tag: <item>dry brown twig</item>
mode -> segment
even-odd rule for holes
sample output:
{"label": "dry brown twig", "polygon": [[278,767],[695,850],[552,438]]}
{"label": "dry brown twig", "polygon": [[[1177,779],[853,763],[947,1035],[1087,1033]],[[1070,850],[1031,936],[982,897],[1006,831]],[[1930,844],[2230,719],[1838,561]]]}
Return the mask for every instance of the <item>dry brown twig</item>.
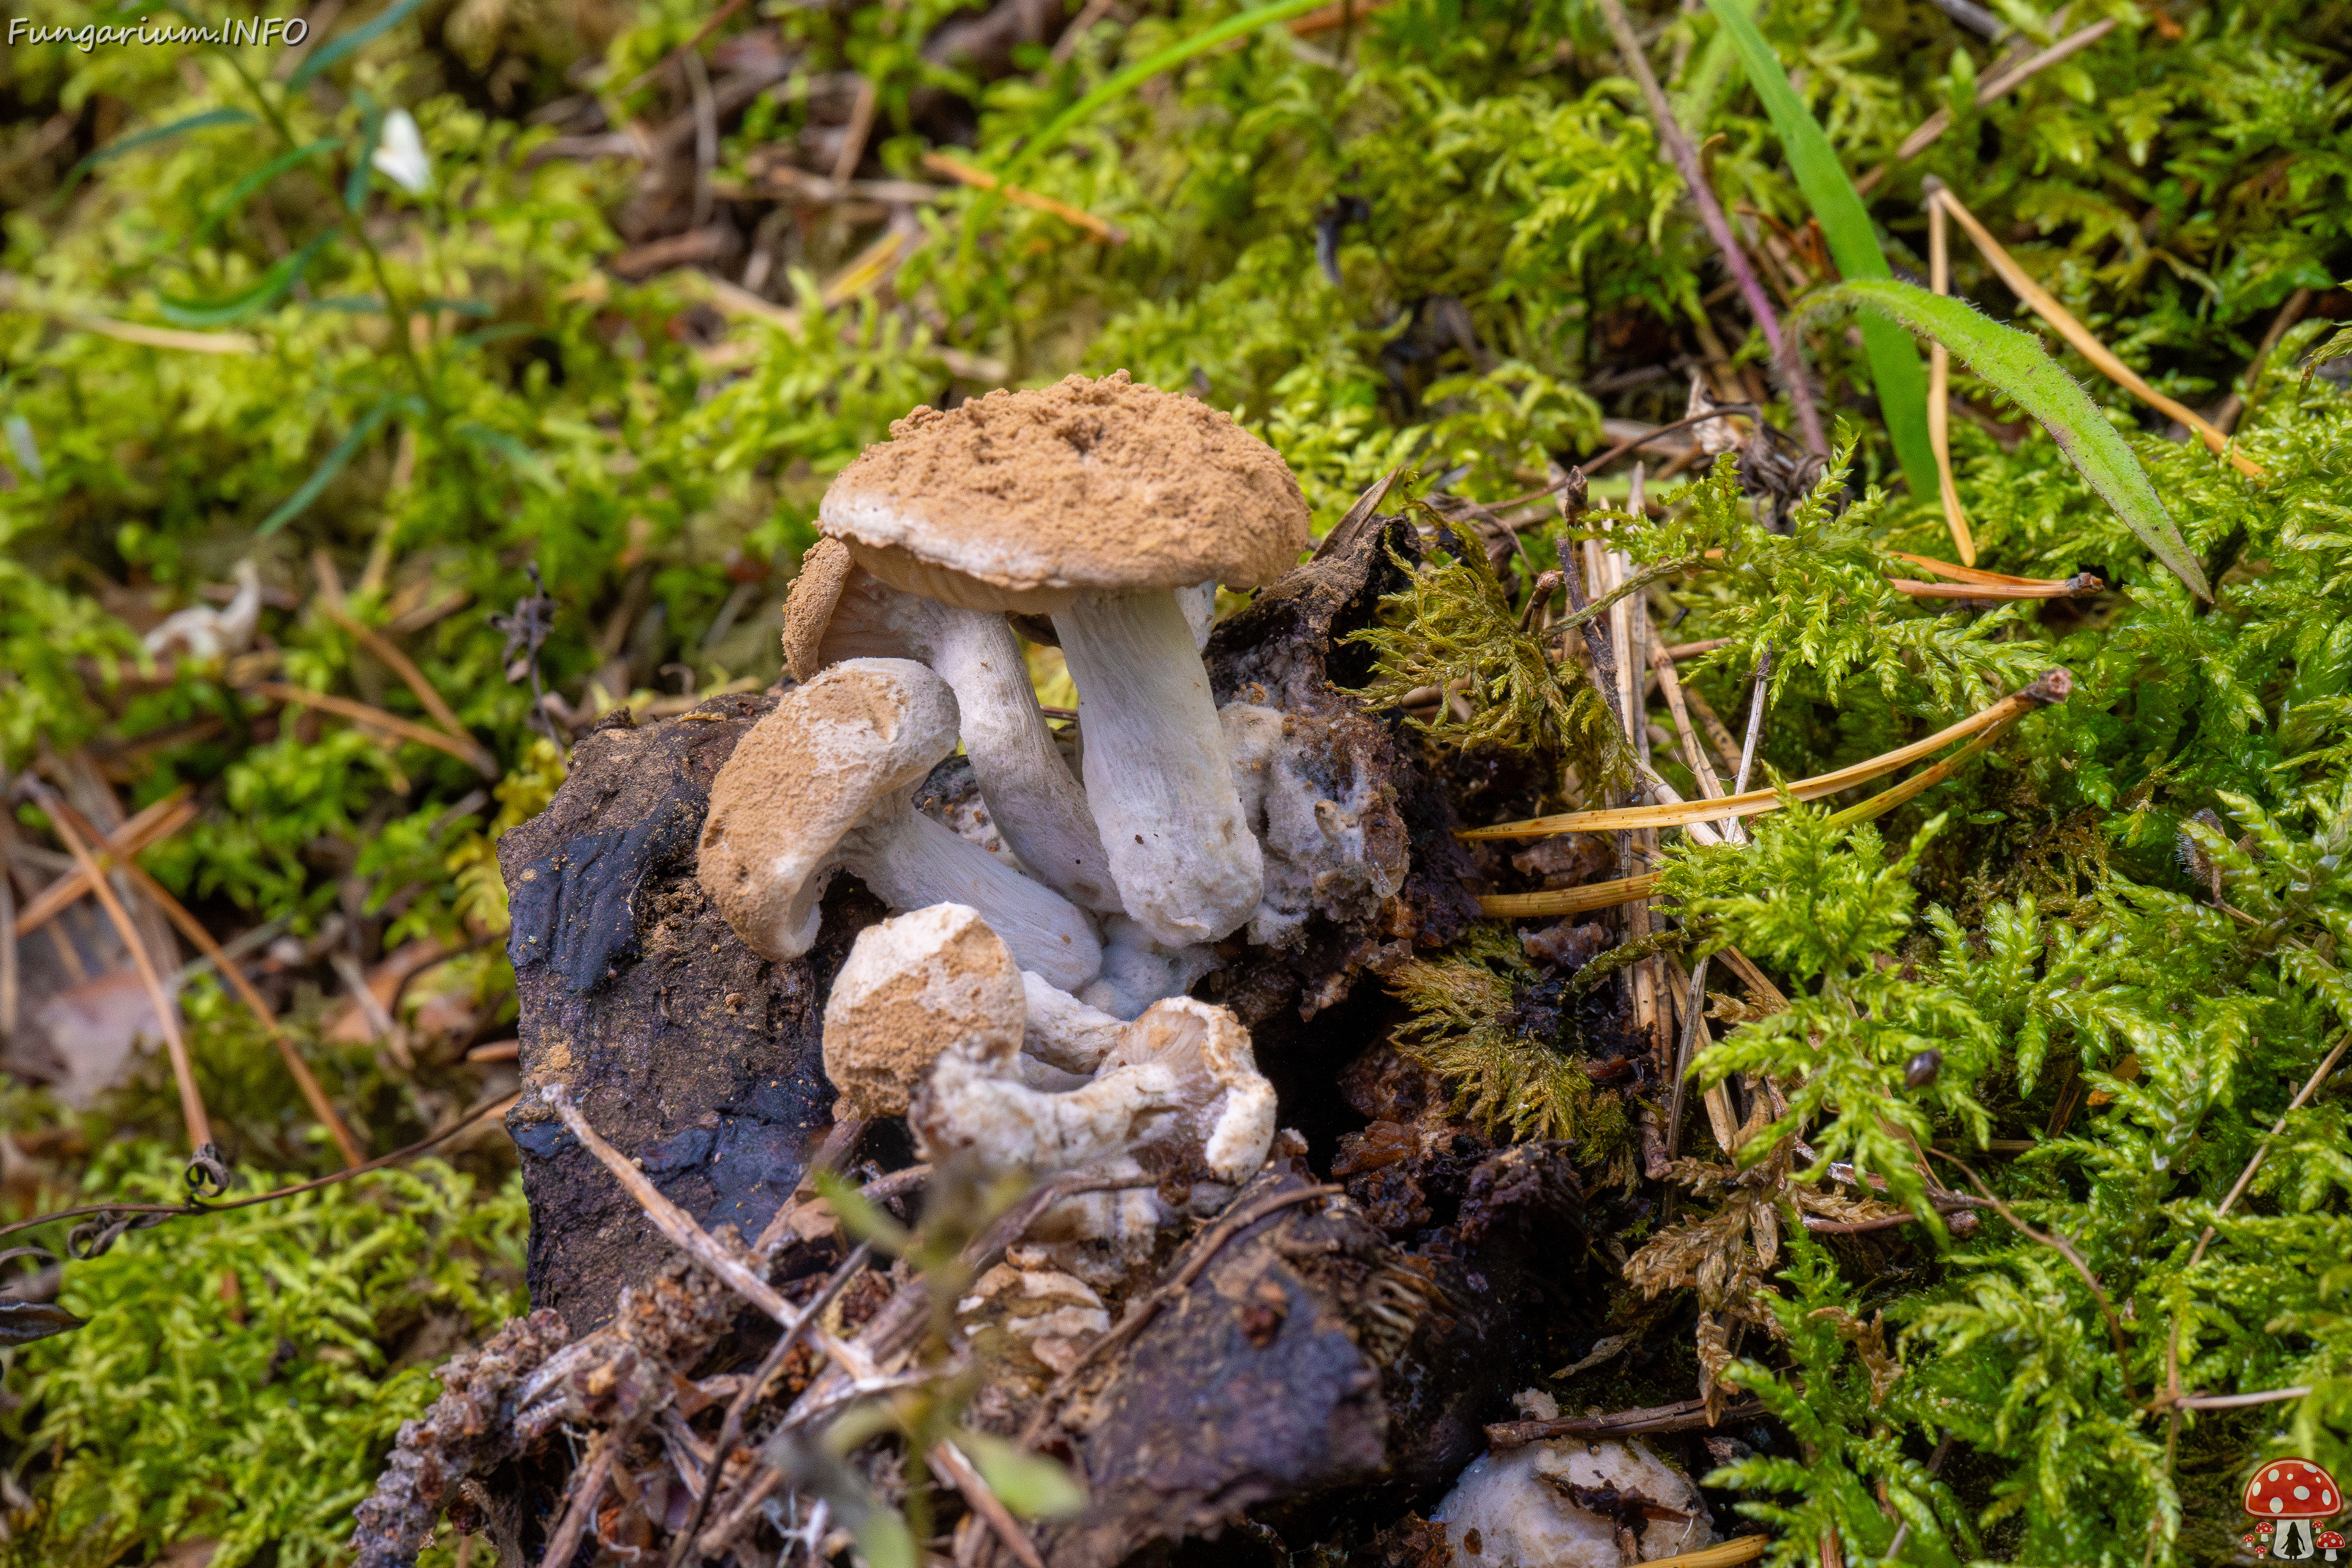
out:
{"label": "dry brown twig", "polygon": [[[1974,99],[1979,108],[1985,107],[2023,85],[2034,76],[2098,41],[2117,25],[2116,17],[2105,17],[2092,24],[2043,50],[1981,80]],[[1906,137],[1892,160],[1874,168],[1854,182],[1857,192],[1865,195],[1887,176],[1895,163],[1911,161],[1950,129],[1951,114],[1948,108],[1939,108]]]}
{"label": "dry brown twig", "polygon": [[[99,835],[93,844],[92,857],[102,868],[131,865],[131,858],[175,834],[199,815],[184,785],[140,811],[110,834]],[[78,867],[44,889],[15,917],[12,931],[18,939],[30,934],[89,891],[89,880]]]}
{"label": "dry brown twig", "polygon": [[323,548],[315,552],[313,562],[321,608],[331,620],[358,641],[369,654],[392,669],[408,689],[439,728],[471,750],[470,762],[486,778],[496,779],[502,775],[496,758],[472,737],[456,713],[415,663],[384,636],[359,621],[350,609],[331,556]]}

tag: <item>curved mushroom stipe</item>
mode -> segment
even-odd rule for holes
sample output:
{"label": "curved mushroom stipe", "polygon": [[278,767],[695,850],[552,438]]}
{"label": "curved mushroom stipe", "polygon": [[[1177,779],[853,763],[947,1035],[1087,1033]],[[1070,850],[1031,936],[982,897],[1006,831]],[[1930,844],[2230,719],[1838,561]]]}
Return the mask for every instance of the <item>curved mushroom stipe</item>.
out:
{"label": "curved mushroom stipe", "polygon": [[997,929],[1023,966],[1066,985],[1083,985],[1100,967],[1100,941],[1086,913],[911,808],[912,793],[932,765],[953,750],[958,728],[957,702],[946,683],[923,665],[902,659],[854,659],[833,667],[787,694],[741,741],[714,780],[699,849],[698,878],[745,943],[770,959],[797,958],[815,941],[824,889],[835,870],[850,868],[884,901],[905,910],[958,901],[977,909]]}
{"label": "curved mushroom stipe", "polygon": [[1063,992],[1037,974],[1025,972],[1021,976],[1024,989],[1025,1016],[1022,1050],[1028,1056],[1067,1072],[1091,1076],[1106,1055],[1118,1047],[1128,1026],[1127,1021]]}
{"label": "curved mushroom stipe", "polygon": [[257,567],[250,558],[238,562],[233,572],[237,589],[228,605],[217,610],[203,605],[175,612],[148,632],[141,641],[145,652],[159,657],[177,654],[201,663],[244,652],[250,645],[257,629],[260,605],[260,586]]}
{"label": "curved mushroom stipe", "polygon": [[1264,869],[1259,845],[1247,827],[1205,668],[1173,590],[1083,595],[1053,617],[1078,696],[1087,796],[1128,913],[1160,942],[1173,948],[1221,939],[1248,921],[1264,892]]}
{"label": "curved mushroom stipe", "polygon": [[1163,943],[1137,921],[1115,914],[1105,921],[1103,955],[1097,975],[1078,991],[1078,1001],[1121,1020],[1133,1020],[1156,1001],[1185,994],[1197,980],[1219,967],[1220,960],[1214,945],[1203,942],[1172,947]]}
{"label": "curved mushroom stipe", "polygon": [[992,819],[1014,854],[1034,877],[1080,906],[1107,913],[1123,910],[1084,791],[1057,749],[1032,687],[1016,637],[1002,614],[959,607],[900,592],[856,565],[846,546],[828,537],[810,550],[786,602],[783,641],[787,663],[795,678],[808,679],[827,664],[860,658],[908,658],[929,666],[957,694],[961,737]]}

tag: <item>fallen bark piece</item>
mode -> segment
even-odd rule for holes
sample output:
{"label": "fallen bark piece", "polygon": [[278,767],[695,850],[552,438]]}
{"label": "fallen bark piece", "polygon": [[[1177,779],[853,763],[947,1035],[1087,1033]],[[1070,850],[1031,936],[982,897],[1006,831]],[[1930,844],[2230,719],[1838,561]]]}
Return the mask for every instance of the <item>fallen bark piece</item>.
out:
{"label": "fallen bark piece", "polygon": [[[715,700],[679,718],[641,727],[616,717],[582,738],[567,780],[545,813],[506,835],[498,847],[515,910],[513,956],[520,994],[519,1061],[527,1082],[562,1081],[592,1123],[705,1230],[728,1223],[756,1236],[787,1199],[803,1171],[804,1147],[829,1124],[833,1095],[819,1060],[821,1002],[856,931],[881,910],[846,884],[831,898],[834,911],[810,956],[772,964],[744,947],[696,880],[693,850],[712,776],[774,699],[740,694]],[[508,1121],[519,1149],[532,1219],[528,1273],[534,1306],[553,1307],[583,1331],[607,1320],[623,1284],[648,1277],[669,1249],[538,1097],[529,1094]]]}

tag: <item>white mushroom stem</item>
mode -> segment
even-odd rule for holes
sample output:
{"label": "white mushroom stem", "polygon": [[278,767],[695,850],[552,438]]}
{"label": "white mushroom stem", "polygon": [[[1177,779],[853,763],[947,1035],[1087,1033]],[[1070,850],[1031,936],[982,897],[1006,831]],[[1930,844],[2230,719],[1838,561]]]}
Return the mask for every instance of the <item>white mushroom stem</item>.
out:
{"label": "white mushroom stem", "polygon": [[1022,1050],[1029,1057],[1072,1073],[1091,1075],[1104,1058],[1120,1044],[1129,1025],[1119,1017],[1089,1005],[1034,973],[1022,974],[1025,1003],[1025,1020]]}
{"label": "white mushroom stem", "polygon": [[1128,594],[1084,594],[1053,617],[1068,668],[1079,690],[1086,795],[1126,911],[1158,941],[1173,948],[1220,939],[1245,923],[1264,891],[1261,850],[1247,826],[1227,759],[1224,736],[1193,634],[1174,591]]}
{"label": "white mushroom stem", "polygon": [[990,1059],[979,1052],[952,1045],[938,1058],[914,1115],[933,1162],[967,1150],[990,1172],[1024,1169],[1043,1173],[1080,1168],[1121,1156],[1138,1117],[1176,1105],[1180,1081],[1176,1069],[1155,1063],[1117,1069],[1066,1092],[1041,1091],[1020,1080],[1018,1063]]}
{"label": "white mushroom stem", "polygon": [[1120,912],[1122,901],[1085,793],[1060,754],[1036,700],[1016,637],[1002,615],[938,605],[938,626],[929,640],[929,663],[956,692],[961,718],[961,738],[992,821],[1004,840],[1034,875],[1074,901],[1101,912]]}
{"label": "white mushroom stem", "polygon": [[961,904],[977,910],[1022,966],[1066,989],[1084,985],[1098,969],[1102,953],[1092,923],[1082,910],[929,817],[912,810],[907,795],[884,804],[843,840],[841,861],[893,909],[919,909],[937,904]]}

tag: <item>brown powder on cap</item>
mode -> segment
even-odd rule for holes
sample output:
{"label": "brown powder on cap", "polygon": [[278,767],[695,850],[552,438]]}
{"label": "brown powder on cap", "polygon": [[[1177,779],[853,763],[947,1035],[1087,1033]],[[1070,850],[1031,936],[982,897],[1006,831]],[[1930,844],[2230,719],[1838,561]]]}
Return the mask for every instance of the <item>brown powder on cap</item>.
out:
{"label": "brown powder on cap", "polygon": [[861,931],[828,999],[823,1027],[823,1056],[827,1077],[842,1096],[841,1114],[866,1117],[903,1115],[942,1050],[962,1039],[990,1058],[1009,1062],[1019,1049],[1024,1017],[1022,973],[1003,943],[971,908],[946,903],[893,918]]}
{"label": "brown powder on cap", "polygon": [[1241,587],[1260,584],[1291,567],[1309,542],[1308,511],[1296,479],[1275,451],[1208,405],[1134,383],[1123,370],[1094,381],[1076,374],[1047,389],[993,393],[947,412],[920,407],[891,426],[892,440],[871,447],[834,480],[819,512],[824,531],[851,542],[860,563],[897,586],[946,599],[938,568],[976,580],[971,592],[950,599],[984,608],[1053,609],[1039,591],[1166,589],[1212,580]]}
{"label": "brown powder on cap", "polygon": [[821,652],[824,637],[841,594],[855,566],[845,547],[837,539],[823,538],[803,557],[801,568],[791,584],[785,603],[782,644],[785,667],[796,679],[806,681],[825,665]]}

